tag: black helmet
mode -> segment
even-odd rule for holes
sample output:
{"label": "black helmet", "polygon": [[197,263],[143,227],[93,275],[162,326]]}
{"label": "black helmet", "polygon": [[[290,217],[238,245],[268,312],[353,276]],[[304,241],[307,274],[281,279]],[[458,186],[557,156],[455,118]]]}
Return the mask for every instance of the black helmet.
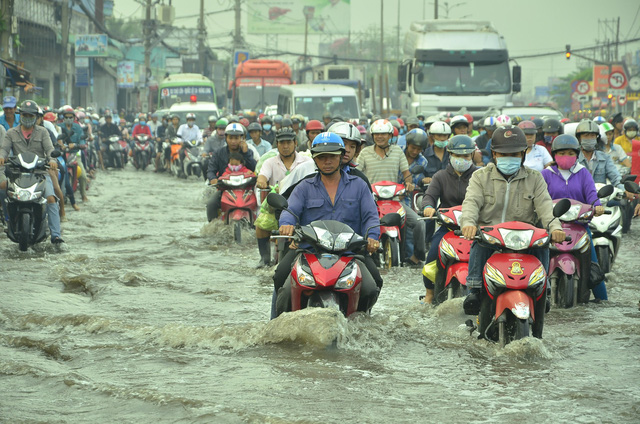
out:
{"label": "black helmet", "polygon": [[580,145],[576,137],[572,135],[567,134],[560,135],[553,140],[551,152],[554,156],[556,151],[568,149],[574,150],[578,155],[580,152]]}
{"label": "black helmet", "polygon": [[469,136],[465,135],[456,135],[449,139],[447,146],[447,152],[462,155],[473,154],[476,150],[476,144]]}
{"label": "black helmet", "polygon": [[289,118],[284,118],[280,121],[281,127],[292,127],[293,123],[291,119]]}
{"label": "black helmet", "polygon": [[544,125],[544,121],[540,118],[534,118],[532,121],[535,125],[538,130],[542,129],[543,125]]}
{"label": "black helmet", "polygon": [[428,137],[427,133],[423,130],[419,128],[412,130],[408,132],[405,138],[407,146],[412,145],[419,146],[423,151],[427,146],[427,141]]}
{"label": "black helmet", "polygon": [[627,119],[624,123],[623,128],[625,131],[629,130],[633,130],[638,131],[638,124],[635,120],[631,119]]}
{"label": "black helmet", "polygon": [[283,119],[283,116],[281,115],[277,115],[273,118],[274,122],[274,123],[279,124],[277,123],[282,123]]}
{"label": "black helmet", "polygon": [[38,115],[39,111],[39,107],[38,107],[37,103],[32,100],[26,100],[20,105],[19,112],[21,114],[26,113],[34,115]]}
{"label": "black helmet", "polygon": [[528,147],[524,133],[521,128],[510,126],[505,127],[499,127],[494,133],[492,137],[491,146],[492,151],[499,153],[516,153],[525,151]]}
{"label": "black helmet", "polygon": [[254,131],[262,131],[262,129],[261,125],[257,122],[253,122],[251,123],[250,123],[247,129],[249,132]]}
{"label": "black helmet", "polygon": [[562,126],[561,122],[557,119],[553,118],[549,118],[545,120],[543,124],[543,128],[542,128],[544,133],[552,133],[556,132],[561,133]]}
{"label": "black helmet", "polygon": [[288,126],[283,126],[277,131],[276,136],[276,141],[287,140],[295,140],[296,138],[296,134],[292,127]]}
{"label": "black helmet", "polygon": [[267,124],[272,124],[272,119],[268,116],[264,116],[260,121],[262,125]]}

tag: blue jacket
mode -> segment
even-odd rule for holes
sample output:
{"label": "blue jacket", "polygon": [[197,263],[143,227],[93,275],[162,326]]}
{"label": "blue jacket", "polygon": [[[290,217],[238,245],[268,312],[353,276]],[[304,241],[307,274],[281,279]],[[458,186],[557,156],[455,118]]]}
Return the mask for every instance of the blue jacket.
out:
{"label": "blue jacket", "polygon": [[[0,115],[0,125],[1,125],[7,130],[11,129],[10,128],[8,122],[7,123],[4,113],[1,117]],[[14,127],[18,126],[20,121],[20,116],[17,112],[15,115],[15,118],[13,126]]]}
{"label": "blue jacket", "polygon": [[[307,225],[316,220],[336,220],[349,226],[358,234],[365,237],[367,228],[374,226],[367,237],[378,240],[380,233],[379,227],[380,222],[376,205],[367,185],[361,178],[347,174],[343,169],[335,199],[336,203],[332,204],[329,196],[321,180],[321,174],[317,175],[313,178],[304,179],[295,187],[288,200],[290,210],[300,218],[300,225]],[[280,225],[296,225],[296,219],[288,211],[283,211],[279,221]]]}
{"label": "blue jacket", "polygon": [[449,164],[449,152],[445,149],[442,162],[435,153],[434,146],[430,146],[424,150],[423,154],[427,161],[427,165],[424,174],[427,177],[433,177],[437,172],[441,170],[446,169]]}
{"label": "blue jacket", "polygon": [[589,165],[582,151],[580,153],[577,162],[585,167],[591,174],[595,183],[607,184],[607,179],[609,179],[610,183],[624,191],[624,187],[621,183],[621,176],[618,170],[610,156],[602,151],[596,149],[592,158],[592,163],[593,169],[590,169]]}
{"label": "blue jacket", "polygon": [[600,206],[600,202],[597,196],[594,180],[588,170],[583,166],[577,163],[571,169],[572,175],[566,181],[555,165],[544,169],[541,173],[547,184],[549,193],[552,199],[556,199],[569,198],[587,204],[591,204],[595,203],[596,206]]}
{"label": "blue jacket", "polygon": [[69,137],[65,142],[67,144],[71,143],[78,144],[86,144],[86,140],[80,139],[84,134],[82,127],[78,124],[74,122],[72,125],[70,131],[64,123],[61,127],[61,133],[64,135]]}

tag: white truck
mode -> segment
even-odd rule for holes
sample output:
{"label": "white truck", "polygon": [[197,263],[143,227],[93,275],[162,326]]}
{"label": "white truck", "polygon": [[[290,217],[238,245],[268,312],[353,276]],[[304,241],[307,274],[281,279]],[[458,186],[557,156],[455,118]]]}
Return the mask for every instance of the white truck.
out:
{"label": "white truck", "polygon": [[398,88],[401,93],[401,99],[403,114],[414,116],[420,114],[427,116],[445,113],[469,113],[476,119],[480,119],[490,108],[498,109],[512,104],[512,93],[520,91],[521,67],[514,66],[512,79],[509,70],[509,54],[504,39],[488,21],[444,20],[432,20],[412,23],[405,37],[403,49],[404,59],[398,70]]}

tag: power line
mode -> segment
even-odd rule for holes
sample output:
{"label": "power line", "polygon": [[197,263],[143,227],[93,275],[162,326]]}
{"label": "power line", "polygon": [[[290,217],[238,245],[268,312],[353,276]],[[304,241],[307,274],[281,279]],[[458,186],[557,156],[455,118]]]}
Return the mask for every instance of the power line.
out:
{"label": "power line", "polygon": [[[524,59],[542,57],[560,55],[567,53],[565,50],[561,50],[557,51],[537,54],[517,56],[510,57],[510,59],[516,60],[520,59]],[[594,46],[573,49],[570,50],[573,52],[588,51],[596,49],[602,46],[600,45],[596,45]],[[623,44],[627,44],[635,42],[640,41],[640,38],[635,38],[631,39],[625,40],[619,42],[618,44],[622,45]]]}
{"label": "power line", "polygon": [[637,19],[640,12],[640,6],[638,6],[633,22],[630,27],[629,31],[627,35],[627,39],[630,36],[631,32],[633,29]]}

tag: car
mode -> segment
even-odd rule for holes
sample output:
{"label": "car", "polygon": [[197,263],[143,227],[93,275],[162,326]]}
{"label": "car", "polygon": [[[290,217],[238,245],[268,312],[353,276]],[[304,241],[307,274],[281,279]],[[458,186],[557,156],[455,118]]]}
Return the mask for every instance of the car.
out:
{"label": "car", "polygon": [[328,112],[333,116],[339,116],[345,119],[358,119],[360,116],[360,108],[357,93],[353,88],[341,85],[331,84],[296,84],[294,85],[285,85],[280,87],[277,108],[278,114],[283,115],[288,114],[292,115],[297,114],[304,116],[306,120],[316,119],[321,120],[324,113]]}
{"label": "car", "polygon": [[512,118],[519,115],[524,120],[532,120],[536,118],[546,119],[549,118],[555,118],[559,120],[565,118],[561,112],[554,108],[546,106],[510,106],[501,108],[500,114],[505,114]]}
{"label": "car", "polygon": [[219,116],[219,111],[216,104],[211,102],[184,102],[174,103],[170,108],[168,112],[170,114],[175,114],[179,116],[180,120],[180,124],[186,123],[186,115],[189,113],[194,113],[196,117],[196,124],[199,128],[202,131],[209,126],[208,121],[209,116],[214,115],[217,119]]}
{"label": "car", "polygon": [[277,105],[270,105],[266,107],[264,112],[265,116],[273,117],[273,116],[277,115]]}

